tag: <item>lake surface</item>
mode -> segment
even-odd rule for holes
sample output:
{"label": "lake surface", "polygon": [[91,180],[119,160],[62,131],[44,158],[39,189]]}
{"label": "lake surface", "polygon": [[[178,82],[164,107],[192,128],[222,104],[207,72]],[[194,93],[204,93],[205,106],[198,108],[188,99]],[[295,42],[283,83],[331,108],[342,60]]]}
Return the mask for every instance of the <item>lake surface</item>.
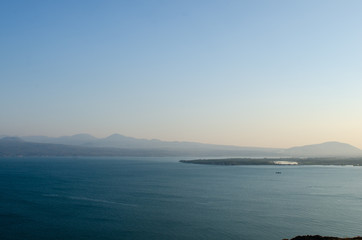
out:
{"label": "lake surface", "polygon": [[[208,240],[233,239],[258,240],[262,239],[279,240],[300,235],[313,234],[343,236],[353,236],[362,235],[362,167],[306,166],[219,166],[184,164],[177,162],[180,158],[5,158],[0,159],[0,239],[33,240],[68,239],[106,240],[123,239],[148,240],[157,239]],[[283,174],[275,174],[278,170]]]}

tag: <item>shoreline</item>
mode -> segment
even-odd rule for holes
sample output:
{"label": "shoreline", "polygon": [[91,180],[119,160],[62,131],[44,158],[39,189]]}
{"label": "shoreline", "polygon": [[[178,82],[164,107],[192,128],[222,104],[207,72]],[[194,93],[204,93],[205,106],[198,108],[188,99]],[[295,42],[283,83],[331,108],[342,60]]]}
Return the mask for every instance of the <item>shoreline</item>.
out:
{"label": "shoreline", "polygon": [[230,166],[245,165],[263,165],[286,166],[311,165],[334,166],[362,166],[362,157],[350,158],[346,157],[342,158],[332,157],[327,158],[234,158],[212,159],[203,159],[185,160],[181,160],[178,162],[185,163],[197,164],[216,165]]}

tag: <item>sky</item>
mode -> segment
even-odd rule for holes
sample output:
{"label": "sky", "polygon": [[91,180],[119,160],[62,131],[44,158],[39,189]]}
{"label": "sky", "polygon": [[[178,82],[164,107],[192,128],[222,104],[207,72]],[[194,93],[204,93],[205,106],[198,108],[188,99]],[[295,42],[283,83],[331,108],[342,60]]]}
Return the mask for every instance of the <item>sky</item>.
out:
{"label": "sky", "polygon": [[0,4],[0,135],[21,136],[37,135],[58,136],[88,133],[98,137],[104,137],[116,133],[138,138],[185,141],[244,146],[277,147],[288,147],[332,141],[346,142],[362,149],[362,1],[307,0],[299,1],[183,0],[79,1],[3,0]]}

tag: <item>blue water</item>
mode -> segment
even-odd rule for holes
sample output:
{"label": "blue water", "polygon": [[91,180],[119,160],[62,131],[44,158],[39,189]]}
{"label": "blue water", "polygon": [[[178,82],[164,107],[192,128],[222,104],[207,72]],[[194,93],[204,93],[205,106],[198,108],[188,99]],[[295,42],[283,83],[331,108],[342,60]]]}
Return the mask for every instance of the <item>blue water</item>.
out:
{"label": "blue water", "polygon": [[[0,239],[38,240],[47,239],[100,239],[104,240],[123,239],[185,239],[200,240],[239,239],[252,240],[261,239],[278,240],[298,235],[313,234],[343,236],[353,236],[362,235],[362,167],[278,166],[219,166],[184,164],[178,163],[176,158],[1,158],[0,163]],[[279,170],[283,174],[274,174]]]}

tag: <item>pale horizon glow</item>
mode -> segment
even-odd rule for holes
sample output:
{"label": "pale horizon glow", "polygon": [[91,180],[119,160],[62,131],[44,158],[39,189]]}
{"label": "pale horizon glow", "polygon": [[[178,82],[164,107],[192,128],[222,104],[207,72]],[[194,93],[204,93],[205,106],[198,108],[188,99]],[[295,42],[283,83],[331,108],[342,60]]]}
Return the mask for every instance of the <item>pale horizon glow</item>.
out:
{"label": "pale horizon glow", "polygon": [[41,135],[55,137],[86,133],[101,138],[117,133],[135,138],[158,139],[165,141],[186,141],[229,145],[284,148],[333,141],[344,142],[362,149],[362,70],[362,33],[359,29],[362,23],[362,2],[329,0],[313,1],[155,1],[21,1],[4,1],[0,3],[0,25],[2,29],[0,63],[0,135],[18,136]]}

